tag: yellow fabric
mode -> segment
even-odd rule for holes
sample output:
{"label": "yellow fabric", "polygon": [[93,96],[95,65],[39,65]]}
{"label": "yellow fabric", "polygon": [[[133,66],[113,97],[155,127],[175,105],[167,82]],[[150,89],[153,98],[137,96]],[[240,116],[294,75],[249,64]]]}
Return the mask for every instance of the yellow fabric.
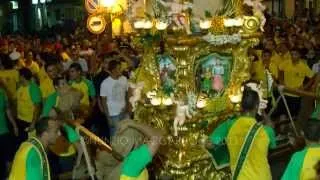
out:
{"label": "yellow fabric", "polygon": [[27,176],[26,165],[28,154],[32,147],[32,144],[28,143],[22,143],[20,147],[15,156],[12,166],[9,178],[9,180],[21,180],[26,179]]}
{"label": "yellow fabric", "polygon": [[316,174],[315,167],[318,162],[319,160],[320,162],[320,147],[318,148],[309,148],[306,154],[302,170],[301,169],[300,180],[307,180],[316,179]]}
{"label": "yellow fabric", "polygon": [[[31,96],[29,92],[29,86],[22,86],[18,89],[17,94],[17,100],[18,118],[27,122],[31,123],[33,119],[34,106],[32,101]],[[29,108],[30,107],[32,108]]]}
{"label": "yellow fabric", "polygon": [[291,56],[290,52],[288,52],[286,53],[282,55],[283,54],[276,53],[272,56],[271,61],[273,62],[278,66],[284,62],[291,62]]}
{"label": "yellow fabric", "polygon": [[[286,61],[280,64],[279,67],[279,71],[283,71],[284,73],[284,85],[287,87],[295,89],[301,88],[303,86],[303,82],[306,76],[307,77],[312,78],[314,75],[314,73],[303,60],[301,60],[295,65],[290,61]],[[296,96],[294,95],[290,94],[286,94],[290,96]]]}
{"label": "yellow fabric", "polygon": [[[76,148],[73,144],[69,144],[71,145],[69,146],[67,151],[64,153],[58,155],[61,157],[67,157],[75,154],[76,152]],[[58,95],[57,97],[55,107],[59,107],[58,106],[60,100],[60,98]]]}
{"label": "yellow fabric", "polygon": [[49,78],[45,70],[45,68],[46,67],[42,66],[39,71],[38,76],[40,82],[45,79],[48,78]]}
{"label": "yellow fabric", "polygon": [[[262,82],[262,88],[267,90],[268,86],[268,83],[267,74],[263,63],[262,60],[258,60],[252,64],[253,71],[253,75],[252,79],[256,80],[257,81]],[[278,69],[277,65],[273,62],[271,61],[269,65],[269,70],[273,77],[276,79],[278,78]],[[264,91],[263,96],[264,98],[268,97],[268,92],[266,91]]]}
{"label": "yellow fabric", "polygon": [[40,79],[40,88],[42,95],[43,99],[45,99],[51,94],[55,92],[55,90],[52,79],[49,78],[49,77],[45,77],[47,78]]}
{"label": "yellow fabric", "polygon": [[70,59],[71,59],[67,53],[65,52],[63,52],[59,55],[61,55],[63,61],[65,62],[69,60]]}
{"label": "yellow fabric", "polygon": [[121,175],[120,178],[120,180],[148,180],[149,178],[147,169],[144,169],[141,174],[137,177],[130,177],[125,175]]}
{"label": "yellow fabric", "polygon": [[76,154],[76,149],[74,145],[73,144],[69,144],[71,145],[69,146],[67,152],[59,154],[60,157],[66,157]]}
{"label": "yellow fabric", "polygon": [[90,105],[89,94],[88,95],[89,90],[87,84],[86,85],[85,81],[81,81],[80,83],[75,83],[77,82],[72,83],[71,86],[79,91],[83,94],[83,96],[80,102],[81,104],[81,106],[88,106]]}
{"label": "yellow fabric", "polygon": [[15,69],[11,70],[1,70],[0,73],[0,78],[2,82],[3,82],[7,92],[8,98],[11,100],[15,100],[17,96],[17,85],[19,81],[19,74],[17,70]]}
{"label": "yellow fabric", "polygon": [[[256,138],[253,140],[251,148],[247,155],[246,159],[239,174],[238,179],[239,180],[257,179],[262,180],[271,180],[272,178],[270,169],[267,157],[268,153],[268,149],[270,141],[268,135],[265,131],[260,129],[256,134]],[[231,171],[234,172],[238,158],[242,145],[244,142],[247,134],[251,127],[256,123],[255,119],[248,117],[240,117],[231,128],[228,135],[226,140],[229,151],[230,157],[230,163]]]}
{"label": "yellow fabric", "polygon": [[33,62],[28,66],[25,64],[26,63],[22,61],[23,68],[24,67],[25,67],[29,69],[34,75],[38,75],[38,74],[40,70],[39,66],[35,61],[31,61]]}

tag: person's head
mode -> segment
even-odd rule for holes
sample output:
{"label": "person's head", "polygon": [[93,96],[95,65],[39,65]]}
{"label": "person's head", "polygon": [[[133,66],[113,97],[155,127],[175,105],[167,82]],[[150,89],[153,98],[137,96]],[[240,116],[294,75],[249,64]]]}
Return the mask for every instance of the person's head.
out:
{"label": "person's head", "polygon": [[32,61],[33,59],[33,52],[32,51],[28,51],[26,55],[26,60],[28,61]]}
{"label": "person's head", "polygon": [[78,63],[74,63],[70,65],[69,70],[69,74],[70,80],[79,80],[77,79],[81,78],[82,70],[82,68],[80,64]]}
{"label": "person's head", "polygon": [[306,123],[306,124],[304,128],[304,132],[305,138],[307,141],[307,143],[319,143],[320,141],[320,121],[314,120],[308,120]]}
{"label": "person's head", "polygon": [[5,69],[13,69],[15,65],[15,62],[11,60],[9,56],[6,54],[0,54],[0,61],[4,68]]}
{"label": "person's head", "polygon": [[251,51],[249,51],[248,55],[249,59],[253,62],[255,62],[259,60],[259,58],[255,52]]}
{"label": "person's head", "polygon": [[251,113],[256,114],[258,111],[260,100],[259,96],[257,92],[253,90],[249,87],[245,85],[244,86],[243,94],[241,102],[241,107],[243,112],[247,112]]}
{"label": "person's head", "polygon": [[57,91],[58,92],[63,94],[63,93],[67,91],[69,86],[66,79],[63,77],[55,77],[57,78],[53,79],[53,84],[54,86]]}
{"label": "person's head", "polygon": [[114,78],[119,78],[121,75],[121,66],[120,62],[116,61],[117,60],[114,60],[110,61],[108,66],[110,67],[108,68],[110,73],[112,74],[110,75]]}
{"label": "person's head", "polygon": [[60,134],[60,130],[59,123],[58,121],[47,117],[43,117],[35,123],[36,136],[41,140],[44,146],[52,145],[56,143],[56,141]]}
{"label": "person's head", "polygon": [[301,57],[300,53],[298,49],[291,49],[291,51],[292,63],[296,64],[297,63],[299,62]]}
{"label": "person's head", "polygon": [[262,53],[262,61],[265,63],[269,63],[272,56],[272,52],[269,50],[264,50]]}
{"label": "person's head", "polygon": [[265,49],[272,51],[275,49],[275,44],[274,40],[270,38],[270,39],[267,40],[265,44]]}
{"label": "person's head", "polygon": [[280,45],[279,43],[278,49],[279,53],[283,54],[288,52],[288,47],[286,43],[281,43]]}
{"label": "person's head", "polygon": [[48,63],[45,65],[45,70],[47,73],[50,79],[53,79],[57,77],[58,75],[58,71],[57,64],[55,63],[50,63],[52,62]]}
{"label": "person's head", "polygon": [[117,60],[119,58],[119,54],[116,52],[109,52],[111,53],[107,53],[104,58],[103,62],[102,67],[105,72],[109,72],[109,63],[114,60]]}
{"label": "person's head", "polygon": [[31,81],[32,77],[32,72],[27,68],[22,68],[19,70],[20,82],[21,80],[22,84],[26,84],[27,82]]}

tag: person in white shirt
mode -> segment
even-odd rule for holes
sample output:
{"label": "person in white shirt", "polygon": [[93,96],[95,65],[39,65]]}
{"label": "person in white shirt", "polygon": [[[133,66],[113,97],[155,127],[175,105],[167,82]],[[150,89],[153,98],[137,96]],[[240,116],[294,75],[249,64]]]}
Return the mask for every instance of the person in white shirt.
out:
{"label": "person in white shirt", "polygon": [[118,125],[119,121],[123,120],[125,117],[127,112],[127,108],[128,102],[127,104],[128,96],[127,98],[128,86],[128,81],[126,77],[121,74],[121,66],[120,62],[113,60],[109,62],[109,68],[110,76],[103,81],[100,88],[100,94],[104,113],[108,121],[110,129],[110,135],[113,136]]}

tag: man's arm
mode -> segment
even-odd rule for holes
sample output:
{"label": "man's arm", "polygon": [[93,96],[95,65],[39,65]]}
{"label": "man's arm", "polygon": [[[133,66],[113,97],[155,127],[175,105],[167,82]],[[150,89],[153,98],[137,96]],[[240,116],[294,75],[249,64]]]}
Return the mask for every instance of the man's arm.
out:
{"label": "man's arm", "polygon": [[14,131],[14,135],[17,136],[18,136],[18,128],[16,124],[16,122],[9,107],[7,107],[6,112],[8,118],[12,126]]}
{"label": "man's arm", "polygon": [[284,72],[285,71],[279,70],[279,77],[278,78],[279,84],[284,85]]}
{"label": "man's arm", "polygon": [[40,115],[41,105],[41,92],[38,86],[34,84],[29,85],[31,86],[30,89],[31,97],[33,104],[34,109],[33,114],[33,119],[30,126],[31,130],[35,127],[34,126]]}
{"label": "man's arm", "polygon": [[215,144],[221,144],[227,136],[229,132],[230,129],[236,120],[236,118],[234,117],[232,117],[221,124],[215,129],[209,137],[209,138],[205,144],[206,148],[211,149],[213,148]]}
{"label": "man's arm", "polygon": [[109,119],[110,116],[107,104],[107,97],[105,97],[101,96],[101,102],[103,110],[103,112],[108,121],[109,125],[112,126],[113,124],[110,118]]}
{"label": "man's arm", "polygon": [[146,125],[135,123],[137,122],[130,121],[129,125],[127,126],[133,128],[139,131],[143,134],[149,139],[148,143],[146,143],[150,151],[152,156],[154,156],[156,153],[161,143],[161,139],[163,135],[163,133],[158,129],[156,129]]}

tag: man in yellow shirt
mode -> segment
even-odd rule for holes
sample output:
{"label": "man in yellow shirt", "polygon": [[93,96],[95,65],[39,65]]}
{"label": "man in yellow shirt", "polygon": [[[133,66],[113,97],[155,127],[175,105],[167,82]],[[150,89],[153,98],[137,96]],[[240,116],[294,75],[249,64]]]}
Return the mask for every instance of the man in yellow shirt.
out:
{"label": "man in yellow shirt", "polygon": [[56,63],[49,63],[45,65],[45,69],[47,76],[44,77],[40,79],[40,89],[42,94],[42,98],[45,100],[48,96],[55,92],[55,89],[53,83],[53,79],[54,79],[58,76],[58,72],[57,65]]}
{"label": "man in yellow shirt", "polygon": [[89,80],[82,76],[82,70],[81,65],[77,63],[72,63],[69,69],[69,75],[70,79],[69,84],[74,88],[81,92],[83,95],[83,96],[80,103],[81,109],[85,109],[89,112],[85,113],[88,116],[83,118],[86,119],[90,116],[92,111],[92,107],[94,107],[96,103],[96,94],[94,86],[92,82],[92,81]]}
{"label": "man in yellow shirt", "polygon": [[[215,146],[220,145],[225,141],[229,152],[230,160],[230,166],[232,174],[232,179],[237,180],[270,180],[272,179],[270,167],[268,163],[268,150],[276,147],[275,133],[272,127],[272,123],[267,121],[265,122],[270,126],[265,126],[258,123],[255,118],[259,110],[260,98],[257,92],[246,85],[245,85],[241,102],[242,114],[237,117],[229,119],[218,126],[209,137],[207,143],[207,147],[209,150],[215,148]],[[222,154],[214,154],[214,156],[222,156]]]}
{"label": "man in yellow shirt", "polygon": [[278,48],[277,58],[278,58],[277,62],[278,62],[277,66],[278,66],[282,63],[286,61],[291,61],[291,54],[288,48],[288,47],[287,43],[282,42],[282,43],[279,44],[277,50]]}
{"label": "man in yellow shirt", "polygon": [[27,54],[27,56],[25,60],[25,61],[22,62],[23,66],[24,67],[28,68],[32,73],[32,74],[37,76],[40,70],[39,65],[32,59],[34,58],[33,55],[32,51],[29,51]]}
{"label": "man in yellow shirt", "polygon": [[304,149],[298,152],[294,153],[287,167],[283,176],[282,175],[282,180],[316,180],[318,175],[317,174],[317,164],[320,160],[320,121],[316,120],[309,120],[304,130],[306,139],[307,145]]}
{"label": "man in yellow shirt", "polygon": [[268,51],[272,52],[271,58],[271,62],[277,65],[278,63],[279,65],[280,59],[278,54],[275,50],[276,48],[276,44],[274,40],[272,39],[268,39],[265,44],[265,45],[264,49],[266,50],[270,50]]}
{"label": "man in yellow shirt", "polygon": [[16,105],[16,101],[17,87],[19,80],[19,75],[18,71],[14,68],[15,64],[15,62],[10,59],[8,55],[5,55],[1,57],[1,61],[4,67],[4,70],[1,70],[0,73],[0,79],[4,84],[5,89],[6,89],[9,101],[13,106],[14,104],[14,111],[15,113]]}
{"label": "man in yellow shirt", "polygon": [[21,68],[19,71],[21,85],[18,89],[17,94],[17,109],[18,119],[17,123],[19,130],[19,142],[21,142],[27,139],[28,137],[28,131],[32,131],[34,128],[35,123],[37,120],[39,116],[41,100],[41,92],[37,84],[32,81],[32,73],[29,69],[25,68]]}
{"label": "man in yellow shirt", "polygon": [[266,108],[266,112],[268,112],[271,108],[273,93],[273,82],[278,80],[278,68],[274,61],[271,60],[272,56],[272,52],[268,50],[264,50],[262,53],[261,59],[257,61],[253,62],[252,69],[252,79],[256,81],[261,83],[263,91],[263,98],[268,100],[268,107]]}
{"label": "man in yellow shirt", "polygon": [[[302,59],[301,59],[299,50],[295,49],[291,49],[291,61],[286,61],[282,62],[279,66],[279,82],[286,87],[294,89],[303,89],[305,78],[314,79],[316,75],[315,74]],[[300,104],[301,98],[298,96],[291,94],[287,93],[286,92],[285,97],[288,103],[289,108],[292,115],[295,116],[299,113],[300,108]],[[286,111],[283,102],[281,101],[279,105],[278,110],[283,114],[287,114],[285,113]]]}

